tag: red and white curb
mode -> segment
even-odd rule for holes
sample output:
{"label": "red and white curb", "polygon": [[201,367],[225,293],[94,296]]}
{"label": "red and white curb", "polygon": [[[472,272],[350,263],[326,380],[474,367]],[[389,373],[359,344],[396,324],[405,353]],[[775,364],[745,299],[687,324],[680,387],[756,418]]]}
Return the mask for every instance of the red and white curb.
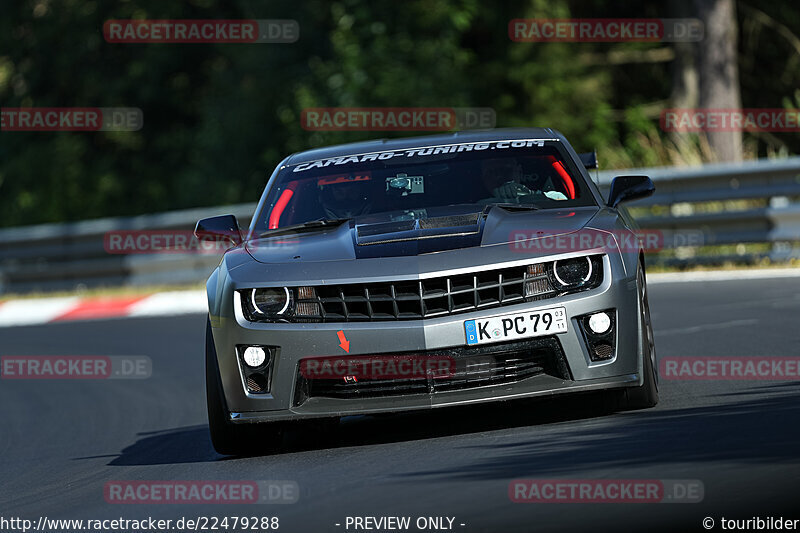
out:
{"label": "red and white curb", "polygon": [[171,291],[142,296],[124,297],[92,297],[88,298],[74,297],[21,299],[0,302],[0,327],[31,325],[82,320],[103,319],[128,317],[167,316],[207,313],[207,296],[204,290],[196,291]]}

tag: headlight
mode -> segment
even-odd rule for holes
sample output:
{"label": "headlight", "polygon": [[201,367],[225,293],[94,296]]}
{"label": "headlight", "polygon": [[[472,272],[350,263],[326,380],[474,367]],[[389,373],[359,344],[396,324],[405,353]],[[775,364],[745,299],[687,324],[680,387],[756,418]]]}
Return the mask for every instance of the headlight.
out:
{"label": "headlight", "polygon": [[270,315],[280,315],[285,313],[289,306],[290,300],[290,294],[287,288],[275,288],[253,289],[251,293],[251,302],[256,313]]}
{"label": "headlight", "polygon": [[266,360],[266,353],[263,347],[257,346],[249,346],[244,350],[242,355],[243,359],[248,366],[254,368],[262,366]]}
{"label": "headlight", "polygon": [[607,333],[611,326],[611,318],[606,312],[600,312],[599,313],[595,313],[589,316],[588,321],[588,325],[590,329],[594,334],[601,335]]}
{"label": "headlight", "polygon": [[592,260],[587,256],[554,261],[552,268],[552,273],[557,285],[561,289],[572,289],[581,287],[589,281],[595,271],[595,267]]}
{"label": "headlight", "polygon": [[260,288],[247,290],[241,292],[242,299],[247,318],[252,320],[277,319],[289,316],[293,311],[293,299],[291,291],[285,287],[278,287],[276,288]]}
{"label": "headlight", "polygon": [[603,279],[603,255],[592,255],[534,264],[527,266],[524,278],[524,292],[526,301],[534,301],[560,294],[568,294],[592,289],[598,287]]}

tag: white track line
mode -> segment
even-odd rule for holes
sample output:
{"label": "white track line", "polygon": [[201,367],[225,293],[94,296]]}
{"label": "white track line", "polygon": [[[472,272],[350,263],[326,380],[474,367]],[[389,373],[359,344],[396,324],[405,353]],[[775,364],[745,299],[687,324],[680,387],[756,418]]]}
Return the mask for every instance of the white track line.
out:
{"label": "white track line", "polygon": [[14,326],[40,324],[49,322],[68,311],[76,307],[80,301],[80,297],[65,297],[61,298],[36,298],[6,301],[0,305],[0,326]]}
{"label": "white track line", "polygon": [[200,313],[208,312],[207,297],[206,290],[195,290],[193,291],[174,291],[158,293],[152,295],[132,305],[127,312],[127,316],[161,316]]}
{"label": "white track line", "polygon": [[703,271],[647,274],[647,281],[654,284],[663,283],[698,282],[701,281],[721,281],[744,280],[771,279],[800,277],[800,268],[783,268],[777,269],[735,270]]}

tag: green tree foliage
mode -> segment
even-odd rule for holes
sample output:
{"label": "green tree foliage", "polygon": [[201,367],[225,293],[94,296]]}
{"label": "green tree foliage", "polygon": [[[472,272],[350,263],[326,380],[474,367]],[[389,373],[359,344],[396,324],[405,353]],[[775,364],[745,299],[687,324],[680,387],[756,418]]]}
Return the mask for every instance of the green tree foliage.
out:
{"label": "green tree foliage", "polygon": [[[678,144],[658,130],[658,111],[668,106],[671,90],[670,45],[662,43],[515,43],[507,37],[508,20],[515,18],[670,17],[664,2],[652,0],[634,3],[608,0],[539,0],[499,2],[472,0],[338,1],[306,0],[220,0],[103,2],[99,0],[3,0],[0,22],[0,104],[4,107],[50,106],[139,107],[144,113],[144,128],[136,132],[52,133],[0,132],[0,226],[67,221],[256,200],[275,164],[291,152],[328,144],[397,135],[383,132],[310,132],[300,126],[301,111],[306,107],[367,106],[412,106],[493,107],[499,126],[552,126],[564,132],[578,149],[598,148],[604,166],[656,165],[707,159],[702,140],[695,137]],[[738,1],[741,88],[744,107],[781,107],[796,101],[800,78],[800,50],[791,38],[800,34],[800,13],[795,0],[779,0],[756,7]],[[106,19],[212,18],[295,19],[300,23],[300,39],[294,44],[109,44],[101,32]],[[789,134],[749,136],[750,156],[799,152],[800,136]]]}

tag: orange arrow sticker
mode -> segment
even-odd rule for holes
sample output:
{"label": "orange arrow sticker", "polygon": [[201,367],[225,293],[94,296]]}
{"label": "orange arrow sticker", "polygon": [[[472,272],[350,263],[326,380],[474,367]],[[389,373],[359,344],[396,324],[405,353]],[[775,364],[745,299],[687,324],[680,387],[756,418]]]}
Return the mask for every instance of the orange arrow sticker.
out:
{"label": "orange arrow sticker", "polygon": [[340,342],[339,346],[347,352],[349,353],[349,347],[350,343],[346,338],[344,332],[341,330],[337,332],[338,338]]}

